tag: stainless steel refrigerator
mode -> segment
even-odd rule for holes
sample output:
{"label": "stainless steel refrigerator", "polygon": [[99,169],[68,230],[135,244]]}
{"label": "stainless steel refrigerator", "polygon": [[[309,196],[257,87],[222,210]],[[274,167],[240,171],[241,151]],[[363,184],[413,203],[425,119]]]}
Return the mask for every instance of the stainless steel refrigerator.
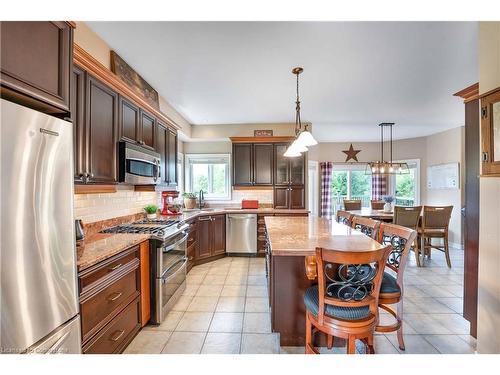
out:
{"label": "stainless steel refrigerator", "polygon": [[2,99],[0,105],[1,118],[0,127],[0,190],[1,199],[0,234],[1,310],[0,353],[81,353],[80,320],[78,314],[78,303],[73,205],[73,129],[70,123]]}

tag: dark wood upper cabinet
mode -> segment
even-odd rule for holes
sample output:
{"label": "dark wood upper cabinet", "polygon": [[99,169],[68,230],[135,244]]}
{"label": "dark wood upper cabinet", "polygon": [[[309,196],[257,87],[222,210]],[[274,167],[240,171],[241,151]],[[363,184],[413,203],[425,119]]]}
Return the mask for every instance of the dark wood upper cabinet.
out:
{"label": "dark wood upper cabinet", "polygon": [[127,141],[135,143],[139,143],[140,129],[140,108],[128,100],[120,96],[119,103],[119,118],[120,140]]}
{"label": "dark wood upper cabinet", "polygon": [[155,141],[156,146],[155,149],[161,156],[161,178],[162,184],[165,184],[169,186],[176,186],[177,184],[177,144],[177,134],[173,131],[169,129],[162,123],[158,121],[157,123]]}
{"label": "dark wood upper cabinet", "polygon": [[160,155],[161,162],[160,173],[160,178],[162,183],[167,184],[168,179],[167,158],[168,129],[159,122],[157,124],[157,128],[156,145],[155,149]]}
{"label": "dark wood upper cabinet", "polygon": [[75,181],[84,182],[84,176],[86,165],[86,148],[85,125],[85,92],[86,79],[85,72],[77,67],[73,67],[71,86],[70,104],[71,116],[73,126],[74,163],[74,175]]}
{"label": "dark wood upper cabinet", "polygon": [[274,144],[274,157],[275,161],[274,178],[274,185],[288,185],[290,180],[289,173],[289,158],[284,157],[283,155],[286,151],[288,144]]}
{"label": "dark wood upper cabinet", "polygon": [[305,186],[276,186],[274,189],[274,208],[281,209],[305,209]]}
{"label": "dark wood upper cabinet", "polygon": [[2,50],[0,57],[0,72],[1,94],[4,98],[49,114],[68,116],[70,109],[70,87],[73,53],[73,28],[71,23],[43,21],[35,22],[1,21],[0,26],[0,43]]}
{"label": "dark wood upper cabinet", "polygon": [[304,154],[298,157],[290,158],[283,156],[289,144],[282,144],[275,144],[274,147],[275,167],[274,171],[275,185],[305,185],[305,156]]}
{"label": "dark wood upper cabinet", "polygon": [[482,156],[482,162],[481,175],[500,176],[500,93],[500,88],[488,95],[481,98],[481,134]]}
{"label": "dark wood upper cabinet", "polygon": [[253,144],[253,181],[255,185],[273,185],[273,144]]}
{"label": "dark wood upper cabinet", "polygon": [[88,182],[103,183],[117,183],[117,136],[118,114],[118,94],[110,88],[99,81],[90,75],[87,76],[86,133],[88,138],[87,149],[88,167],[87,165]]}
{"label": "dark wood upper cabinet", "polygon": [[233,186],[248,186],[253,185],[253,170],[252,143],[242,143],[240,144],[233,144]]}
{"label": "dark wood upper cabinet", "polygon": [[167,158],[167,169],[168,175],[167,184],[170,186],[176,186],[178,182],[177,169],[178,148],[177,143],[177,133],[169,129],[168,134],[168,141],[167,154],[166,152]]}
{"label": "dark wood upper cabinet", "polygon": [[140,132],[140,144],[151,149],[154,149],[155,143],[155,117],[146,112],[141,109],[140,118],[140,125],[141,123]]}

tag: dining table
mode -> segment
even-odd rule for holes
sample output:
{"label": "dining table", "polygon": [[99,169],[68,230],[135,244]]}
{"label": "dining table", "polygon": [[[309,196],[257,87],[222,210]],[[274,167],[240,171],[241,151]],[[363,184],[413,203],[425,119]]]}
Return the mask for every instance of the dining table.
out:
{"label": "dining table", "polygon": [[388,212],[388,211],[373,209],[369,207],[364,207],[360,209],[362,210],[351,210],[345,211],[351,213],[352,215],[364,217],[387,222],[392,222],[394,217],[394,212],[392,211]]}

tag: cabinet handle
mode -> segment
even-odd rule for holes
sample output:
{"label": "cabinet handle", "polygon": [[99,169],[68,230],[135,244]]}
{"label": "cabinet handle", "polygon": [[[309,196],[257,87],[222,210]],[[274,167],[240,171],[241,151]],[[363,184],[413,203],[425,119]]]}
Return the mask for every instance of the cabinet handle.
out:
{"label": "cabinet handle", "polygon": [[191,261],[195,258],[192,256],[187,259],[190,261]]}
{"label": "cabinet handle", "polygon": [[202,221],[211,221],[211,217],[206,217],[208,218],[200,218],[197,220]]}
{"label": "cabinet handle", "polygon": [[125,332],[124,330],[121,330],[114,332],[112,336],[110,338],[111,341],[115,342],[119,340],[123,335]]}
{"label": "cabinet handle", "polygon": [[110,301],[111,302],[116,300],[121,297],[123,293],[121,292],[117,292],[112,294],[107,297],[108,301]]}
{"label": "cabinet handle", "polygon": [[112,271],[113,271],[121,267],[123,265],[121,264],[122,263],[118,264],[112,267],[109,267],[109,270]]}

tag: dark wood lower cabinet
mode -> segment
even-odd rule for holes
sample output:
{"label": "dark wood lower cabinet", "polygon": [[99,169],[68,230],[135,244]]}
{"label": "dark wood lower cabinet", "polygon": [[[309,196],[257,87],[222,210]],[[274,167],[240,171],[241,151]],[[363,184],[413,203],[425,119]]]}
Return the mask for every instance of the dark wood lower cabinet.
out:
{"label": "dark wood lower cabinet", "polygon": [[80,272],[78,276],[83,349],[83,353],[107,354],[122,352],[141,327],[143,316],[141,306],[141,292],[149,293],[149,277],[147,283],[141,281],[141,246],[134,246],[109,259],[99,263]]}
{"label": "dark wood lower cabinet", "polygon": [[141,328],[140,315],[140,300],[139,297],[132,302],[102,330],[88,342],[84,345],[82,350],[84,354],[106,354],[121,353],[132,340]]}
{"label": "dark wood lower cabinet", "polygon": [[196,258],[195,260],[196,264],[207,262],[219,257],[225,256],[225,214],[219,214],[217,215],[203,216],[198,218],[197,228],[198,236],[197,234]]}
{"label": "dark wood lower cabinet", "polygon": [[274,208],[279,209],[305,209],[305,186],[275,186],[274,191]]}

